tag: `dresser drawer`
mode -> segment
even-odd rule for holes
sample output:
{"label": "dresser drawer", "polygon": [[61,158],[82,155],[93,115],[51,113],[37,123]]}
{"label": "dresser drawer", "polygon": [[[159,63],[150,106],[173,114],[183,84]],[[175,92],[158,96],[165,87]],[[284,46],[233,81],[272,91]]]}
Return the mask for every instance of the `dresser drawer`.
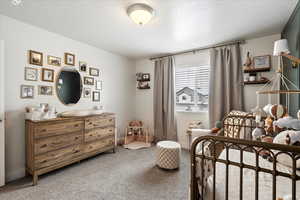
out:
{"label": "dresser drawer", "polygon": [[93,129],[86,131],[85,136],[85,142],[89,142],[102,139],[110,136],[113,137],[114,137],[115,132],[114,127],[108,127],[106,128],[101,128]]}
{"label": "dresser drawer", "polygon": [[86,144],[85,143],[84,149],[84,153],[88,153],[90,152],[97,151],[101,150],[101,148],[109,147],[109,146],[113,147],[115,142],[115,141],[114,137],[109,138],[105,139],[90,143]]}
{"label": "dresser drawer", "polygon": [[76,132],[78,133],[62,135],[58,136],[49,137],[38,139],[36,139],[36,141],[34,145],[35,152],[35,156],[36,155],[59,149],[65,147],[73,145],[82,143],[83,139],[83,133],[81,132]]}
{"label": "dresser drawer", "polygon": [[76,132],[80,131],[84,129],[84,122],[83,120],[81,121],[73,121],[61,123],[52,123],[42,124],[36,127],[35,132],[35,138],[39,138],[48,136],[52,136],[64,134],[69,133]]}
{"label": "dresser drawer", "polygon": [[74,146],[73,146],[58,150],[35,156],[35,169],[41,169],[47,167],[49,167],[58,163],[64,162],[65,161],[69,161],[82,155],[82,149],[80,145],[76,145]]}
{"label": "dresser drawer", "polygon": [[85,121],[85,128],[87,129],[98,128],[102,127],[115,126],[115,119],[113,118],[94,117],[90,117],[92,118],[87,118]]}

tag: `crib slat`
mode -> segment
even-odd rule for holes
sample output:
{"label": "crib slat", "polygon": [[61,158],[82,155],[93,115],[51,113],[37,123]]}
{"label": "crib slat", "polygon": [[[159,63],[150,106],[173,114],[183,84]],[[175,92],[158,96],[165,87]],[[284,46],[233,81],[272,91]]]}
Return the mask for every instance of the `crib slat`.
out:
{"label": "crib slat", "polygon": [[228,200],[228,189],[229,185],[228,185],[229,169],[229,150],[227,146],[226,149],[226,172],[225,177],[226,175],[225,186],[225,200]]}
{"label": "crib slat", "polygon": [[297,168],[296,163],[296,159],[294,154],[293,161],[293,170],[292,174],[293,172],[292,177],[292,200],[296,200],[296,176],[297,178],[296,170]]}
{"label": "crib slat", "polygon": [[276,200],[276,188],[277,190],[276,186],[277,187],[276,183],[276,179],[277,173],[276,175],[277,169],[276,169],[277,167],[276,163],[278,162],[274,161],[273,164],[273,172],[274,170],[273,179],[273,200]]}
{"label": "crib slat", "polygon": [[258,152],[255,151],[256,155],[256,162],[255,177],[255,200],[258,200],[259,189],[258,185],[259,187],[259,167],[258,169],[259,165],[259,157]]}
{"label": "crib slat", "polygon": [[214,141],[213,146],[214,146],[213,151],[213,200],[217,199],[216,198],[216,193],[215,195],[216,191],[216,145]]}
{"label": "crib slat", "polygon": [[240,150],[240,164],[241,162],[240,169],[240,200],[243,200],[243,150]]}

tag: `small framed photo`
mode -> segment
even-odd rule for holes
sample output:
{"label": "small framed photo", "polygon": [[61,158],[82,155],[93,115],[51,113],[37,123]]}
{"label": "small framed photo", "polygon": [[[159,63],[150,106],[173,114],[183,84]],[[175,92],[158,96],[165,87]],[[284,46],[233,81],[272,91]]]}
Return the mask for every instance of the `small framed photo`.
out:
{"label": "small framed photo", "polygon": [[43,66],[43,53],[31,50],[29,52],[29,63],[33,65],[36,65]]}
{"label": "small framed photo", "polygon": [[94,85],[94,78],[90,77],[84,77],[84,84],[87,85]]}
{"label": "small framed photo", "polygon": [[150,81],[150,73],[143,73],[142,76],[142,80],[145,81]]}
{"label": "small framed photo", "polygon": [[87,63],[82,61],[80,61],[79,64],[79,71],[86,72],[87,72]]}
{"label": "small framed photo", "polygon": [[93,92],[93,101],[98,102],[100,102],[100,92]]}
{"label": "small framed photo", "polygon": [[96,68],[89,68],[89,75],[98,77],[100,74],[100,70]]}
{"label": "small framed photo", "polygon": [[25,77],[24,77],[26,81],[38,81],[38,69],[35,68],[25,67]]}
{"label": "small framed photo", "polygon": [[52,96],[53,94],[53,87],[51,86],[40,86],[42,85],[38,86],[38,94],[41,95],[45,95]]}
{"label": "small framed photo", "polygon": [[253,62],[254,68],[271,68],[271,56],[269,55],[266,55],[262,56],[257,56],[253,57]]}
{"label": "small framed photo", "polygon": [[30,85],[21,85],[21,86],[20,90],[21,88],[20,97],[23,99],[30,99],[34,98],[34,86]]}
{"label": "small framed photo", "polygon": [[42,81],[50,82],[54,82],[54,70],[45,68],[43,68],[42,71]]}
{"label": "small framed photo", "polygon": [[74,66],[75,64],[75,55],[70,53],[65,53],[65,64],[68,65]]}
{"label": "small framed photo", "polygon": [[48,65],[57,66],[61,66],[61,58],[48,55],[47,59]]}
{"label": "small framed photo", "polygon": [[102,81],[98,80],[97,80],[95,84],[96,91],[97,90],[102,90]]}
{"label": "small framed photo", "polygon": [[83,91],[83,97],[86,98],[91,98],[91,89],[89,88],[84,88]]}

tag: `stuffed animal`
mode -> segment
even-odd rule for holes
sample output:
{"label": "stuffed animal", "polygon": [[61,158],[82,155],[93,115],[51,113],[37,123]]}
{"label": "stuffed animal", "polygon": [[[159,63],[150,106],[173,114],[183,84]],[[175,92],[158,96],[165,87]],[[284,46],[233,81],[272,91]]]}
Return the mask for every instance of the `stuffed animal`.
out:
{"label": "stuffed animal", "polygon": [[287,110],[285,106],[278,104],[274,104],[276,105],[272,105],[270,108],[270,114],[274,119],[278,119],[283,117],[287,114]]}
{"label": "stuffed animal", "polygon": [[267,134],[268,135],[272,135],[274,131],[273,130],[273,118],[270,116],[268,116],[265,120],[265,130]]}

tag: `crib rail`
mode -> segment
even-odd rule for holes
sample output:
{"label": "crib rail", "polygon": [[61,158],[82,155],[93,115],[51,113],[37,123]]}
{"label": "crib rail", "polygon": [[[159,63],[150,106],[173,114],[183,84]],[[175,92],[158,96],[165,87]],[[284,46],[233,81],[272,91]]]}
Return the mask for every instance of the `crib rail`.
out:
{"label": "crib rail", "polygon": [[[213,199],[215,200],[216,196],[216,163],[224,163],[226,172],[225,177],[225,199],[228,200],[229,172],[229,166],[235,166],[240,169],[239,192],[239,199],[243,200],[243,169],[249,169],[255,171],[255,200],[259,200],[259,177],[259,173],[262,172],[267,173],[272,175],[272,199],[276,200],[276,180],[278,176],[285,177],[291,179],[292,185],[292,200],[296,200],[296,183],[300,178],[296,173],[296,163],[300,158],[300,147],[296,146],[285,145],[261,142],[220,136],[205,136],[195,139],[191,148],[191,192],[190,194],[191,200],[196,200],[200,199],[203,200],[204,189],[201,187],[202,192],[198,190],[198,184],[201,179],[201,185],[203,185],[204,177],[204,160],[212,161],[213,171]],[[289,155],[291,157],[293,165],[291,174],[277,170],[277,162],[278,156],[283,154]],[[270,153],[273,169],[264,168],[259,165],[259,155],[262,150]],[[255,155],[255,165],[246,164],[243,159],[243,152],[251,150]],[[240,151],[240,162],[236,162],[229,159],[229,150],[234,146],[236,150]],[[226,159],[220,159],[219,156],[220,145],[226,152]],[[212,152],[210,156],[204,154],[204,145],[208,145]],[[197,159],[201,159],[201,169],[196,168],[196,163]],[[202,170],[201,178],[196,178],[196,170]],[[202,149],[201,153],[195,151],[198,145],[202,145]]]}

